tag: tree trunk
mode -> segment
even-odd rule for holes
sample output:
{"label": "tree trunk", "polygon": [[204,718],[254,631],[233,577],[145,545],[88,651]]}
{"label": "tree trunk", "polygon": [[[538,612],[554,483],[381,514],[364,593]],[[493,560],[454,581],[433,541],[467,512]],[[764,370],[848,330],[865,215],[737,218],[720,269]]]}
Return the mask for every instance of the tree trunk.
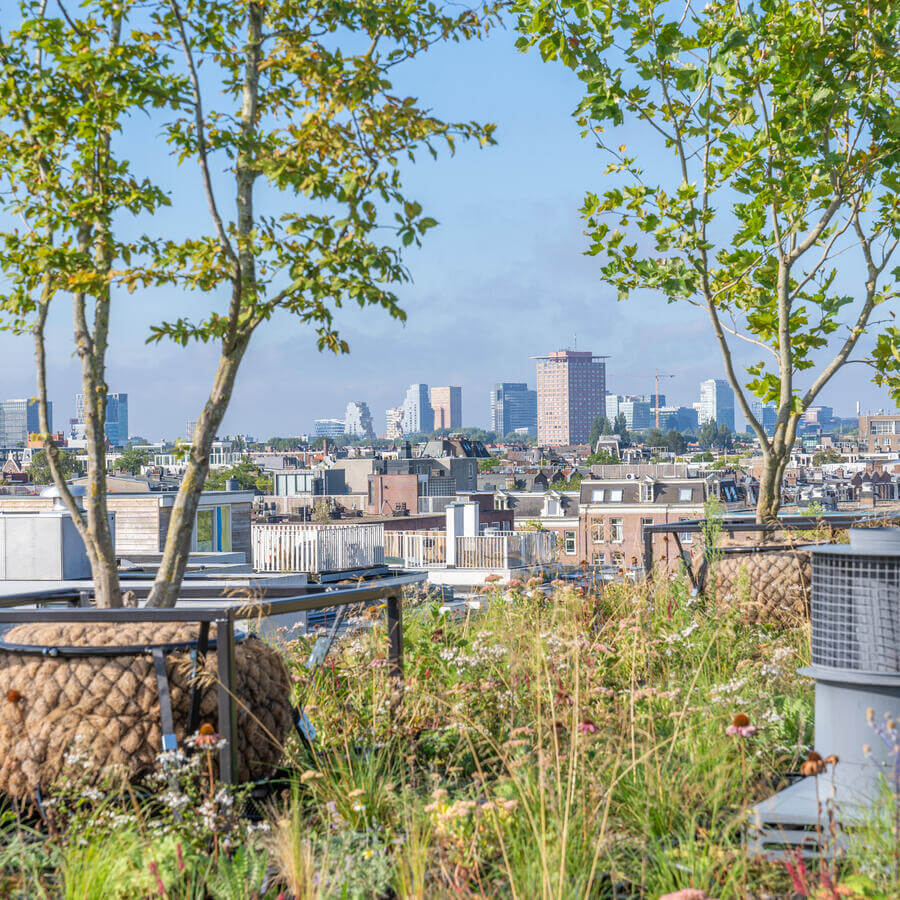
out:
{"label": "tree trunk", "polygon": [[248,335],[240,340],[230,351],[223,349],[212,390],[196,427],[188,464],[175,500],[168,529],[162,558],[155,581],[146,606],[170,608],[175,605],[188,561],[199,501],[209,470],[211,447],[228,406],[239,366],[249,340]]}
{"label": "tree trunk", "polygon": [[780,508],[781,480],[778,474],[777,458],[774,453],[765,454],[763,470],[760,477],[757,501],[756,519],[759,524],[774,524],[777,520],[777,516]]}

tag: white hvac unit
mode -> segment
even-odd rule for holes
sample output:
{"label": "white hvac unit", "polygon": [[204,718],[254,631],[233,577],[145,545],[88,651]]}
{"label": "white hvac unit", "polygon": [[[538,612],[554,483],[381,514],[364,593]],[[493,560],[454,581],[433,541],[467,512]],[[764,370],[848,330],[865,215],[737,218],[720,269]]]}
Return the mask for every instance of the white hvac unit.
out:
{"label": "white hvac unit", "polygon": [[863,816],[879,797],[881,776],[889,775],[889,750],[869,725],[867,711],[873,709],[878,719],[887,714],[900,718],[900,527],[849,529],[850,545],[823,544],[812,547],[811,665],[799,671],[816,679],[814,748],[823,758],[833,754],[840,758],[833,772],[820,776],[818,799],[814,777],[804,778],[754,807],[749,839],[750,849],[760,854],[777,855],[797,847],[808,854],[817,853],[817,827],[826,817],[819,804],[832,801],[837,820],[846,829]]}

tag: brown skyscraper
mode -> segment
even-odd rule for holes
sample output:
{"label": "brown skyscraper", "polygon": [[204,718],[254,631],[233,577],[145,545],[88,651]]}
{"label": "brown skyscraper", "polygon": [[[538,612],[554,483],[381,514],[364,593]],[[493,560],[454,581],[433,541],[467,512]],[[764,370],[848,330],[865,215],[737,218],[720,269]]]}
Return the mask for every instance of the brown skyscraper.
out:
{"label": "brown skyscraper", "polygon": [[605,415],[605,357],[596,356],[589,351],[560,350],[537,358],[537,436],[539,444],[556,445],[582,444],[588,441],[591,425],[596,417]]}
{"label": "brown skyscraper", "polygon": [[430,388],[430,400],[434,415],[434,430],[445,429],[454,429],[462,427],[461,403],[461,387],[451,386],[443,386]]}

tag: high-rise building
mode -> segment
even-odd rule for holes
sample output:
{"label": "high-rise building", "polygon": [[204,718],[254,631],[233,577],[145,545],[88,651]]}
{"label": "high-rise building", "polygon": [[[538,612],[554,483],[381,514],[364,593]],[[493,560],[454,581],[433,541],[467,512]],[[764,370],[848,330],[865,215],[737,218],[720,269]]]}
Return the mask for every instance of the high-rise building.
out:
{"label": "high-rise building", "polygon": [[320,419],[314,420],[314,434],[318,437],[337,437],[345,435],[345,422],[341,419],[329,418],[331,419]]}
{"label": "high-rise building", "polygon": [[735,420],[734,413],[734,393],[728,382],[722,379],[709,379],[702,382],[700,386],[700,406],[698,414],[698,421],[701,426],[706,422],[711,420],[716,422],[717,426],[726,425],[733,433]]}
{"label": "high-rise building", "polygon": [[[12,448],[25,447],[29,434],[41,432],[39,416],[39,404],[36,398],[0,401],[0,448]],[[52,402],[48,402],[48,415],[50,432],[53,433],[52,416]]]}
{"label": "high-rise building", "polygon": [[454,386],[441,386],[430,388],[430,401],[433,413],[433,430],[446,429],[457,429],[462,427],[462,388]]}
{"label": "high-rise building", "polygon": [[402,424],[403,418],[403,407],[396,407],[390,408],[386,411],[386,425],[385,438],[388,440],[400,440],[403,436],[403,428]]}
{"label": "high-rise building", "polygon": [[198,423],[198,419],[194,418],[186,420],[186,426],[185,439],[188,441],[192,441]]}
{"label": "high-rise building", "polygon": [[[751,411],[764,430],[767,435],[773,436],[777,417],[777,411],[775,406],[771,404],[765,404],[760,400],[755,400],[751,402]],[[745,431],[749,434],[753,433],[752,427],[748,424]]]}
{"label": "high-rise building", "polygon": [[[105,435],[110,444],[115,447],[121,447],[126,445],[128,440],[128,395],[124,393],[108,393],[106,401],[105,430]],[[73,424],[81,424],[85,423],[84,408],[84,396],[81,392],[75,395],[75,419]]]}
{"label": "high-rise building", "polygon": [[595,418],[605,415],[606,378],[604,357],[596,356],[590,351],[561,350],[552,352],[546,356],[537,357],[537,435],[539,443],[550,445],[582,444],[588,442],[591,426]]}
{"label": "high-rise building", "polygon": [[402,430],[404,435],[423,433],[430,433],[434,431],[434,414],[431,404],[429,388],[427,384],[415,383],[408,388],[402,407]]}
{"label": "high-rise building", "polygon": [[534,436],[537,432],[537,392],[528,388],[526,383],[496,383],[491,391],[491,429],[500,437],[516,433]]}
{"label": "high-rise building", "polygon": [[361,438],[374,438],[373,418],[367,403],[359,400],[348,402],[345,413],[345,433],[349,436]]}

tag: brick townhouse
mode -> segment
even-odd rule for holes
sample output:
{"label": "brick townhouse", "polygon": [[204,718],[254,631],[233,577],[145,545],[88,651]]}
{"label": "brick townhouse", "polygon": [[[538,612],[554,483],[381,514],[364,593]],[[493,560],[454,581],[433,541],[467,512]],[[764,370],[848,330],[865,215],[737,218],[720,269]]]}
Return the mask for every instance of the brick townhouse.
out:
{"label": "brick townhouse", "polygon": [[[728,511],[743,507],[744,490],[730,477],[715,476],[708,478],[683,476],[657,477],[645,475],[620,478],[582,481],[579,502],[579,523],[577,541],[580,558],[590,563],[627,564],[640,561],[643,550],[642,530],[644,525],[668,523],[703,518],[706,500],[711,496],[719,497]],[[655,535],[654,540],[654,557],[674,568],[679,555],[673,539],[668,541],[665,535]],[[694,536],[684,532],[680,538],[688,551],[694,543]]]}

